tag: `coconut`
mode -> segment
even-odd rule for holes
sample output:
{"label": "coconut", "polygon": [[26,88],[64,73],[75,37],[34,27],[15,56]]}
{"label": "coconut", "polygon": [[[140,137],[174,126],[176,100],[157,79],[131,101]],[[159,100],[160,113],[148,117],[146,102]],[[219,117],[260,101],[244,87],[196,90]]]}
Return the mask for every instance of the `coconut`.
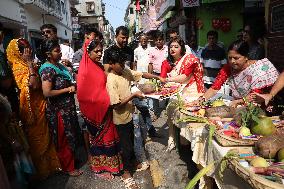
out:
{"label": "coconut", "polygon": [[205,116],[208,117],[214,117],[229,118],[233,117],[234,111],[235,110],[231,107],[227,106],[220,106],[218,107],[213,107],[206,109],[206,111]]}
{"label": "coconut", "polygon": [[278,161],[283,162],[284,160],[284,148],[282,148],[278,151],[277,155],[278,159]]}
{"label": "coconut", "polygon": [[156,90],[156,86],[152,83],[144,83],[146,84],[141,84],[137,87],[145,94],[147,94],[154,93]]}
{"label": "coconut", "polygon": [[258,157],[254,158],[252,161],[251,159],[250,165],[254,167],[268,167],[269,166],[268,163],[264,158],[260,157]]}
{"label": "coconut", "polygon": [[280,149],[284,148],[284,139],[283,135],[275,134],[267,136],[265,136],[260,138],[255,144],[255,149],[257,154],[265,158],[275,158],[275,157]]}
{"label": "coconut", "polygon": [[273,134],[276,132],[276,128],[271,119],[272,118],[266,117],[259,117],[259,121],[258,122],[254,122],[251,127],[251,130],[253,134],[256,134],[266,136]]}

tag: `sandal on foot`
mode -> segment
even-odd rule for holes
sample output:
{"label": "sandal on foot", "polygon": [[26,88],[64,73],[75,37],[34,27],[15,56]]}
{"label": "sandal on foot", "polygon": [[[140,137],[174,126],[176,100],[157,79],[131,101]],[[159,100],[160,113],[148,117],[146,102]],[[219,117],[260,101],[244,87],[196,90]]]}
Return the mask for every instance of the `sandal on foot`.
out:
{"label": "sandal on foot", "polygon": [[122,177],[122,180],[124,183],[126,189],[139,189],[140,188],[132,177],[128,177],[130,178],[124,179]]}
{"label": "sandal on foot", "polygon": [[141,165],[141,167],[136,169],[136,172],[147,170],[149,167],[149,166],[148,162],[143,162],[139,164]]}
{"label": "sandal on foot", "polygon": [[83,171],[77,170],[73,170],[75,171],[67,172],[68,175],[73,177],[77,177],[83,174]]}

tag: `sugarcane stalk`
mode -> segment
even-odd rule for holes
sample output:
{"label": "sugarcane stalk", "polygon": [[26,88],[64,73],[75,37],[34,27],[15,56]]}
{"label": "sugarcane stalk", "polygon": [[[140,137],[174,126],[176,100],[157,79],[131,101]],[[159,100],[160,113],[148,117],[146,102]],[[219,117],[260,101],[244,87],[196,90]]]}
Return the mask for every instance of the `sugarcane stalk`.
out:
{"label": "sugarcane stalk", "polygon": [[194,187],[200,179],[204,176],[210,171],[214,168],[214,164],[217,162],[215,161],[211,163],[202,169],[195,175],[193,179],[192,178],[188,184],[185,189],[193,189]]}

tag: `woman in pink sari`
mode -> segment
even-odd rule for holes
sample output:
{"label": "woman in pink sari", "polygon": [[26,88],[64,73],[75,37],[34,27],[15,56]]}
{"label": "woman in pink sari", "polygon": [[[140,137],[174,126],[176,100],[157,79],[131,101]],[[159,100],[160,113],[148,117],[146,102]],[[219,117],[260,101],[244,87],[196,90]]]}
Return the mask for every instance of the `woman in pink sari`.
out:
{"label": "woman in pink sari", "polygon": [[119,138],[114,124],[112,120],[112,111],[109,111],[110,103],[110,99],[106,87],[106,77],[103,66],[100,62],[102,56],[103,46],[101,42],[96,40],[91,41],[87,40],[84,45],[84,53],[80,65],[77,80],[77,95],[81,112],[85,122],[89,135],[89,159],[92,172],[93,171],[100,177],[107,179],[111,179],[123,169],[120,147],[119,146]]}
{"label": "woman in pink sari", "polygon": [[[188,101],[193,100],[192,98],[198,98],[201,94],[205,92],[203,80],[203,68],[200,63],[199,59],[192,54],[186,54],[185,45],[184,41],[180,37],[173,39],[169,42],[168,48],[169,48],[168,52],[169,54],[167,59],[162,63],[161,72],[161,77],[165,78],[165,82],[175,82],[185,84],[187,84],[185,88],[182,92],[182,96],[184,100]],[[167,121],[169,128],[169,134],[168,147],[167,151],[171,151],[175,146],[174,138],[175,134],[174,125],[172,120],[174,116],[170,116],[173,114],[174,110],[168,107],[168,121]]]}

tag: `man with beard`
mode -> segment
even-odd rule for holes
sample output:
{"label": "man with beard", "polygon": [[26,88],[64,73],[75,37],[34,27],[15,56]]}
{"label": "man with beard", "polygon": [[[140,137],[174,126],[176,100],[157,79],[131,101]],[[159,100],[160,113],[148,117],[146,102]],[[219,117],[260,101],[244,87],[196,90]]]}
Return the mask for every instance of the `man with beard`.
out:
{"label": "man with beard", "polygon": [[[62,53],[61,63],[66,66],[70,68],[69,70],[71,71],[72,65],[71,61],[72,61],[74,54],[74,50],[69,46],[65,44],[60,44],[61,53]],[[40,27],[40,29],[44,40],[50,39],[49,40],[55,39],[53,40],[58,40],[57,32],[57,28],[54,25],[50,24],[45,24]],[[67,41],[69,42],[69,40],[64,40]]]}
{"label": "man with beard", "polygon": [[134,52],[131,48],[127,46],[128,42],[129,34],[129,30],[124,26],[120,26],[116,29],[115,34],[116,32],[116,43],[105,50],[103,58],[103,62],[105,70],[105,71],[108,75],[109,69],[109,57],[111,56],[112,52],[117,51],[120,53],[118,54],[124,54],[126,57],[126,66],[130,68],[131,69],[133,69],[134,59]]}

